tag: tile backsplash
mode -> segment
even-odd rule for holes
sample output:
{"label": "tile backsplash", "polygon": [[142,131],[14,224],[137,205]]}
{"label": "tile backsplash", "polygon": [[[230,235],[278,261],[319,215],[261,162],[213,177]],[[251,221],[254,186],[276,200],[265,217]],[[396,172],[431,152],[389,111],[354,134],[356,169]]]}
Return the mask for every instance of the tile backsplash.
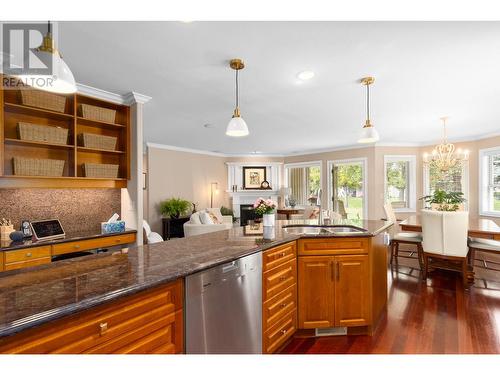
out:
{"label": "tile backsplash", "polygon": [[100,223],[107,220],[115,212],[121,215],[121,189],[0,189],[0,218],[4,217],[12,220],[15,228],[19,228],[21,220],[59,219],[66,232],[100,230]]}

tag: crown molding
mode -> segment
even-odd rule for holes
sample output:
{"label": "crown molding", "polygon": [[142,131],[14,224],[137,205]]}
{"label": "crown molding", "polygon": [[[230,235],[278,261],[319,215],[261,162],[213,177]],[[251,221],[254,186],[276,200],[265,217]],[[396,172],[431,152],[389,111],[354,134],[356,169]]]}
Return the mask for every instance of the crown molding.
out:
{"label": "crown molding", "polygon": [[77,83],[76,85],[77,89],[77,93],[89,96],[121,105],[131,105],[135,103],[143,104],[147,102],[153,98],[146,95],[134,92],[130,92],[126,94],[122,95],[114,93],[104,90],[83,84]]}
{"label": "crown molding", "polygon": [[[331,152],[358,149],[375,149],[381,147],[407,147],[409,148],[433,146],[439,143],[439,141],[435,141],[431,142],[380,142],[369,146],[357,144],[313,150],[308,150],[296,152],[280,154],[270,154],[240,153],[236,154],[208,151],[181,147],[148,142],[146,145],[149,147],[159,148],[168,150],[177,151],[214,156],[228,158],[244,157],[246,158],[285,157],[291,157],[309,155],[313,155]],[[472,142],[494,137],[500,136],[500,132],[492,132],[471,137],[453,138],[448,139],[449,142],[459,143],[464,142]]]}
{"label": "crown molding", "polygon": [[132,91],[124,96],[124,100],[126,105],[131,105],[135,103],[142,104],[144,104],[148,102],[152,99],[152,97]]}
{"label": "crown molding", "polygon": [[181,147],[161,144],[148,142],[146,144],[148,148],[155,148],[173,151],[175,151],[191,153],[204,155],[220,157],[226,157],[225,154],[221,153],[214,152],[195,149]]}

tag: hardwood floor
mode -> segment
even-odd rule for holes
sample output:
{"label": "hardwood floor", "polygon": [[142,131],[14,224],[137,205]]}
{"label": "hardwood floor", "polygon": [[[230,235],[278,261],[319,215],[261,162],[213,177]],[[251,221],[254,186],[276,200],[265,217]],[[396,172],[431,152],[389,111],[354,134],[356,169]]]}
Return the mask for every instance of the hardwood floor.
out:
{"label": "hardwood floor", "polygon": [[373,336],[345,336],[314,338],[295,338],[282,350],[282,354],[336,354],[375,353],[379,354],[402,353],[408,354],[429,353],[439,354],[450,353],[500,353],[500,273],[475,267],[476,277],[475,283],[468,290],[464,290],[460,275],[446,271],[434,271],[430,273],[426,283],[419,281],[420,273],[417,261],[412,259],[399,259],[399,264],[388,269],[388,279],[389,297],[387,313],[380,322],[376,332]]}

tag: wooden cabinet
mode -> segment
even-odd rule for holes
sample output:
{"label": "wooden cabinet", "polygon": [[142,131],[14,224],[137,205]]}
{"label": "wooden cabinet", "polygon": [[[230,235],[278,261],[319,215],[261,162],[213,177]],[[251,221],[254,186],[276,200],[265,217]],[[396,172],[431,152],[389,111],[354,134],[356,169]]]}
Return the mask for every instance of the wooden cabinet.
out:
{"label": "wooden cabinet", "polygon": [[299,324],[299,328],[303,329],[333,327],[335,324],[335,270],[334,257],[330,256],[310,256],[306,257],[299,257],[298,264],[298,290],[299,308],[298,312]]}
{"label": "wooden cabinet", "polygon": [[263,289],[262,293],[263,305],[262,329],[263,331],[263,353],[272,353],[279,349],[288,339],[292,337],[297,328],[297,275],[296,242],[291,242],[268,250],[263,253]]}
{"label": "wooden cabinet", "polygon": [[57,244],[52,245],[52,255],[58,255],[81,251],[88,250],[110,247],[135,242],[136,237],[135,233],[126,234],[113,236],[103,237],[92,239],[77,241],[68,242]]}
{"label": "wooden cabinet", "polygon": [[127,233],[118,235],[100,237],[86,240],[65,242],[51,245],[30,247],[18,250],[9,250],[0,252],[0,271],[5,271],[35,266],[52,262],[52,256],[97,249],[128,244],[136,241],[136,233]]}
{"label": "wooden cabinet", "polygon": [[368,255],[352,255],[348,256],[335,256],[336,279],[335,286],[335,326],[340,326],[344,327],[353,326],[364,326],[370,324],[370,305],[369,260]]}
{"label": "wooden cabinet", "polygon": [[[371,264],[371,256],[368,252],[370,238],[350,239],[338,239],[338,243],[333,239],[313,239],[299,240],[298,277],[298,327],[302,329],[313,329],[318,328],[368,326],[372,325],[372,289],[370,268]],[[300,254],[312,254],[316,255],[306,256]],[[344,251],[349,255],[341,255]],[[387,293],[383,289],[380,293]]]}
{"label": "wooden cabinet", "polygon": [[178,281],[143,292],[121,298],[84,312],[69,316],[24,332],[9,338],[0,339],[0,353],[29,353],[33,354],[46,353],[99,353],[104,354],[145,353],[181,353],[183,349],[183,280]]}
{"label": "wooden cabinet", "polygon": [[30,248],[11,251],[6,251],[2,254],[0,254],[0,258],[3,255],[4,265],[4,269],[5,271],[23,268],[49,263],[51,262],[51,246],[40,246],[38,247]]}

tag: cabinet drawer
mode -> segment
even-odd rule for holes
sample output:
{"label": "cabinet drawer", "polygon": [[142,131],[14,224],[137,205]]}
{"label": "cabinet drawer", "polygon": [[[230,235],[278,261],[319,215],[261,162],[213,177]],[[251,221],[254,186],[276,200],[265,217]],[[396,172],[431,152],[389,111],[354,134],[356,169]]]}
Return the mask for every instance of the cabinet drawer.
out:
{"label": "cabinet drawer", "polygon": [[368,253],[369,239],[367,238],[335,238],[331,239],[302,239],[298,240],[298,255],[339,255],[344,254],[348,255],[353,254],[361,254]]}
{"label": "cabinet drawer", "polygon": [[280,265],[296,258],[296,241],[289,243],[268,250],[263,253],[263,270],[264,272],[274,268]]}
{"label": "cabinet drawer", "polygon": [[288,288],[274,297],[265,302],[263,306],[263,331],[265,331],[281,319],[292,311],[296,309],[296,304],[297,288],[295,283],[294,285]]}
{"label": "cabinet drawer", "polygon": [[98,249],[99,248],[108,247],[135,242],[136,236],[133,232],[130,234],[118,235],[93,239],[71,242],[56,244],[52,246],[52,255],[58,255],[75,252],[86,250]]}
{"label": "cabinet drawer", "polygon": [[5,256],[5,264],[17,262],[28,261],[43,258],[49,257],[50,259],[51,254],[51,250],[50,246],[41,246],[39,247],[27,248],[25,249],[9,251],[4,252]]}
{"label": "cabinet drawer", "polygon": [[[127,297],[122,298],[86,312],[77,314],[22,333],[0,342],[0,353],[74,353],[91,352],[93,347],[98,353],[117,352],[124,346],[152,334],[163,332],[168,342],[169,333],[166,327],[172,324],[176,317],[176,310],[182,311],[182,280],[150,291],[143,292]],[[163,345],[166,341],[162,339],[157,346]]]}
{"label": "cabinet drawer", "polygon": [[44,264],[51,263],[51,257],[44,257],[46,258],[41,258],[24,261],[10,263],[6,263],[4,267],[4,271],[14,270],[19,269],[30,267],[32,267]]}
{"label": "cabinet drawer", "polygon": [[278,294],[296,283],[296,258],[290,261],[275,268],[270,271],[265,272],[263,275],[263,301],[266,301],[270,298]]}
{"label": "cabinet drawer", "polygon": [[282,346],[295,332],[297,328],[296,321],[296,309],[285,316],[284,318],[279,321],[267,331],[264,333],[263,342],[263,353],[272,353]]}

